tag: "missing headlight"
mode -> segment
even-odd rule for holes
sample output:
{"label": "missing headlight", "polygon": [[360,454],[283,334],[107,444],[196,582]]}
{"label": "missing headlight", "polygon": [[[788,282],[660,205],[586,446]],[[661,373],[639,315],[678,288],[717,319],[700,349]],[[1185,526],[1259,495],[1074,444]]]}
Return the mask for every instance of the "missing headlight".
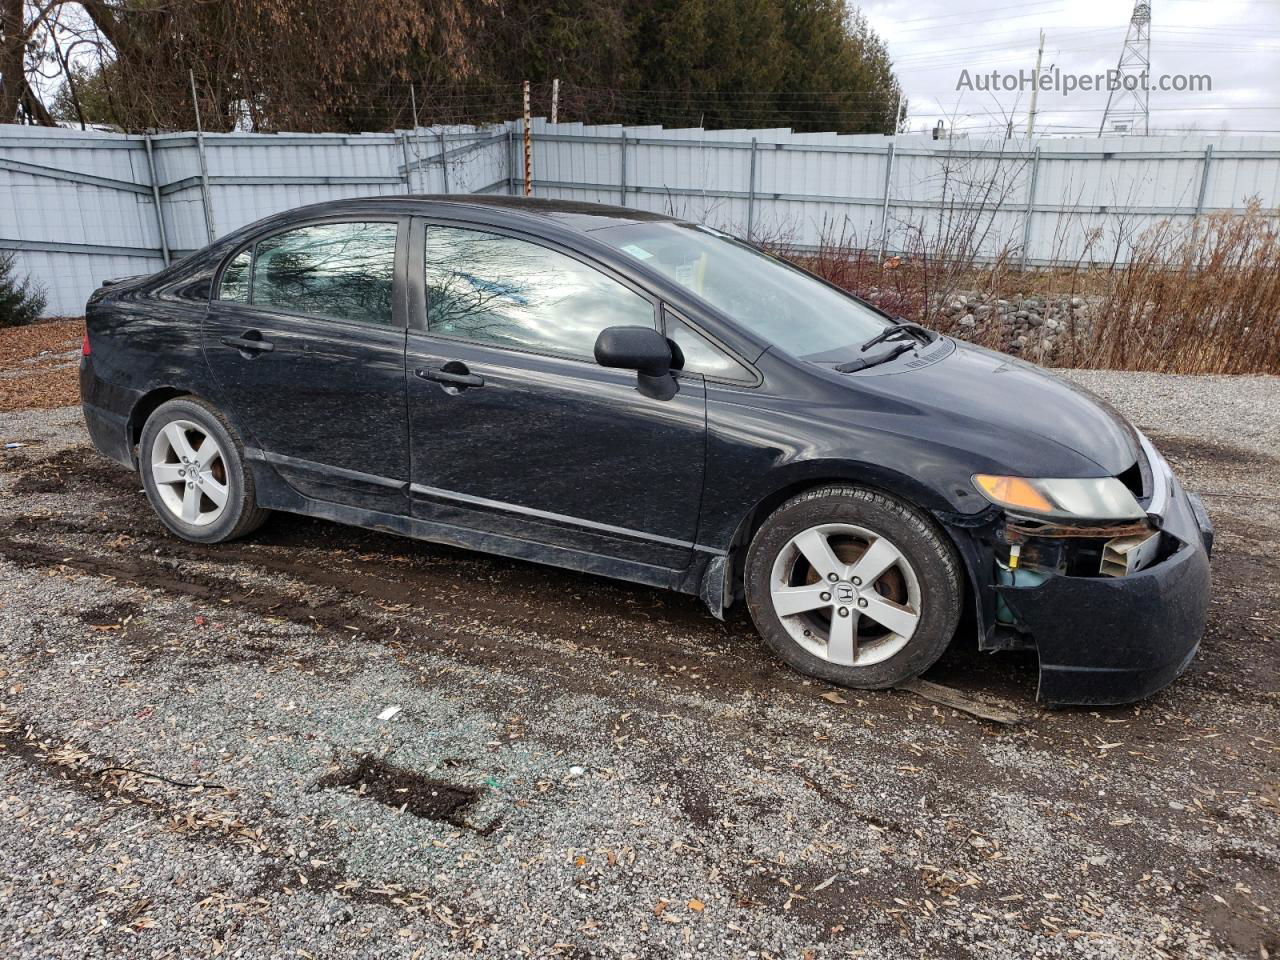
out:
{"label": "missing headlight", "polygon": [[1140,534],[1118,537],[1106,542],[1103,549],[1100,567],[1100,572],[1103,576],[1124,577],[1140,571],[1151,565],[1159,557],[1160,543],[1160,533],[1156,531],[1145,535]]}

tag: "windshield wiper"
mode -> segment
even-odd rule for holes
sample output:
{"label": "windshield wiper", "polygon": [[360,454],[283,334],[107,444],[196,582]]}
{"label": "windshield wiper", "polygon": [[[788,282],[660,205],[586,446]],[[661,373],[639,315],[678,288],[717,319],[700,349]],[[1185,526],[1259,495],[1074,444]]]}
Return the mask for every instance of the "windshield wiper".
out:
{"label": "windshield wiper", "polygon": [[854,360],[838,365],[833,369],[844,374],[854,372],[885,363],[898,357],[905,353],[916,349],[916,343],[898,343],[888,350],[870,356],[860,357]]}
{"label": "windshield wiper", "polygon": [[917,338],[926,344],[932,343],[941,335],[915,322],[899,321],[893,324],[860,345],[859,352],[864,352],[876,344],[905,335]]}

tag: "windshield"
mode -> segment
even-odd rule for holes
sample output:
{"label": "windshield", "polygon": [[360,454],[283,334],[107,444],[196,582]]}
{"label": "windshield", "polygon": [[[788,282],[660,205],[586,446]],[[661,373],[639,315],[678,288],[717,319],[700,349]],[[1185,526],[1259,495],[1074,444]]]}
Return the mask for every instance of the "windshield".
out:
{"label": "windshield", "polygon": [[592,235],[643,261],[731,317],[739,325],[796,357],[815,358],[861,343],[884,329],[890,323],[880,314],[788,264],[709,228],[670,222],[647,222],[596,230]]}

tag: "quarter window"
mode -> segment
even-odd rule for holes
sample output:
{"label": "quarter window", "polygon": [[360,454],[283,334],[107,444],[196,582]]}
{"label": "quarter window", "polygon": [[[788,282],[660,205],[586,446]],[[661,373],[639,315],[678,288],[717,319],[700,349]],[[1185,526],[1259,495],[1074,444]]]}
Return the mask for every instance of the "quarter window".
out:
{"label": "quarter window", "polygon": [[252,301],[254,305],[320,317],[380,325],[391,325],[397,224],[381,222],[342,222],[314,225],[268,237],[257,244],[252,283]]}
{"label": "quarter window", "polygon": [[218,299],[246,303],[249,299],[250,274],[252,265],[252,247],[240,252],[225,267],[221,279]]}
{"label": "quarter window", "polygon": [[654,326],[654,309],[650,301],[602,273],[571,257],[527,241],[469,229],[429,226],[426,235],[425,266],[429,332],[510,347],[592,359],[596,338],[603,329],[617,325]]}
{"label": "quarter window", "polygon": [[667,336],[679,349],[684,364],[679,368],[686,372],[701,374],[709,377],[750,383],[753,379],[750,372],[737,361],[716,347],[668,312],[667,317]]}

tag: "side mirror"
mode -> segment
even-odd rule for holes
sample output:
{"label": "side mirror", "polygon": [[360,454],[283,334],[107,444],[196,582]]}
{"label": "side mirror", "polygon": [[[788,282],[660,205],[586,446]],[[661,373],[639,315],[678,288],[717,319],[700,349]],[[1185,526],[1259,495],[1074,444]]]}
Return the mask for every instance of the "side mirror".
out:
{"label": "side mirror", "polygon": [[639,393],[659,400],[669,400],[677,393],[677,382],[671,371],[673,357],[671,345],[663,335],[653,328],[640,326],[613,326],[600,331],[593,351],[597,363],[605,367],[636,370]]}

